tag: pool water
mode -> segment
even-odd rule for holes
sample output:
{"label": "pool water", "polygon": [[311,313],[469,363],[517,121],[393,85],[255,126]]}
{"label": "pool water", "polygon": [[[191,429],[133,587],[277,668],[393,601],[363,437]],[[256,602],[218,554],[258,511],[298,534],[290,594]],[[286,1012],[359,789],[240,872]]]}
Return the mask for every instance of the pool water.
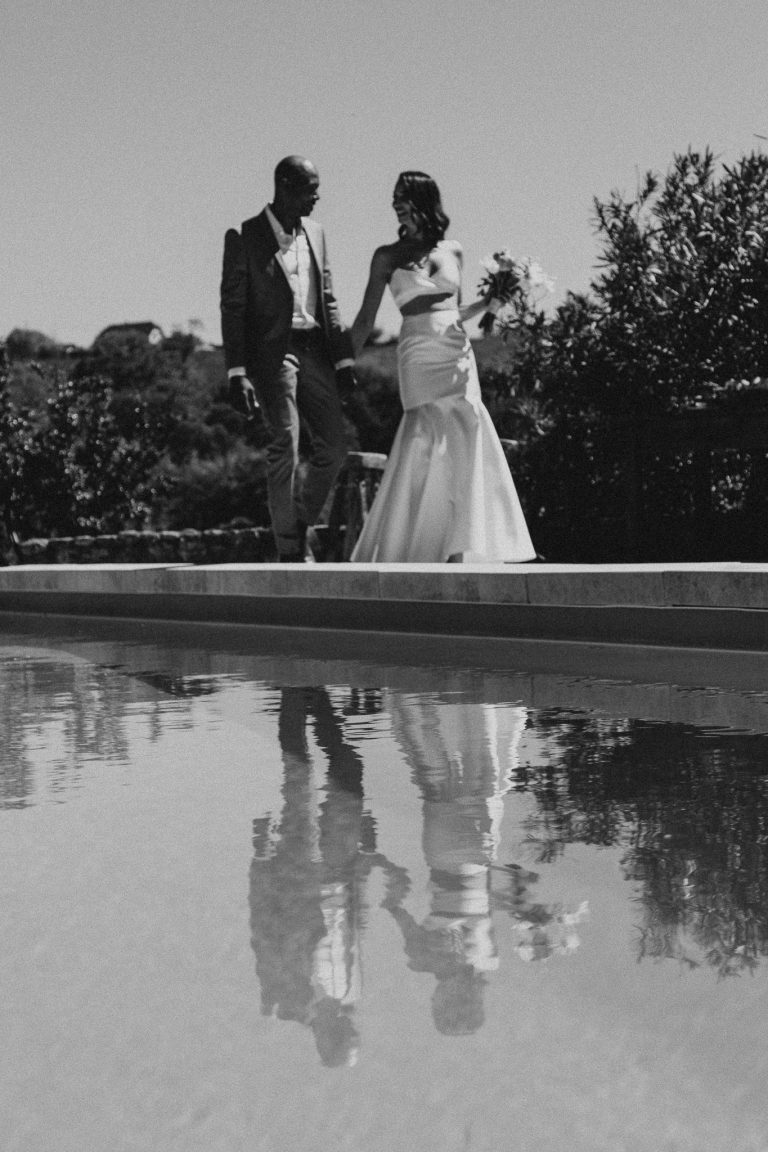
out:
{"label": "pool water", "polygon": [[418,648],[394,662],[333,658],[327,642],[273,650],[256,629],[234,643],[226,630],[112,627],[109,635],[76,624],[0,632],[0,994],[4,1039],[0,1064],[0,1146],[7,1152],[302,1152],[322,1148],[360,1152],[561,1152],[764,1152],[768,1144],[768,696],[757,684],[729,688],[535,672],[528,644],[501,669],[419,666]]}

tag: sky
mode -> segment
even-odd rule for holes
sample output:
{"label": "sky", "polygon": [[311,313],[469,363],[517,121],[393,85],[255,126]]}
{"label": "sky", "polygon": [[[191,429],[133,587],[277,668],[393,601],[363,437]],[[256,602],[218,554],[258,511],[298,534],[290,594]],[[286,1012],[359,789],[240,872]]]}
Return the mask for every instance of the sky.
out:
{"label": "sky", "polygon": [[[205,338],[219,343],[218,292],[224,231],[258,212],[271,197],[274,165],[288,153],[306,154],[321,172],[321,199],[313,214],[325,227],[342,318],[350,324],[361,302],[373,249],[397,235],[390,197],[399,171],[416,167],[437,179],[451,223],[449,234],[465,251],[464,299],[471,300],[484,257],[501,246],[536,259],[557,283],[551,303],[589,288],[600,253],[593,223],[593,198],[606,199],[614,188],[630,198],[646,170],[665,172],[678,152],[709,147],[726,164],[768,145],[768,23],[767,0],[350,0],[30,0],[14,5],[0,3],[0,268],[0,337],[16,327],[38,329],[62,342],[88,345],[107,324],[151,319],[168,332],[200,320]],[[387,298],[378,319],[385,332],[397,330],[397,312]]]}

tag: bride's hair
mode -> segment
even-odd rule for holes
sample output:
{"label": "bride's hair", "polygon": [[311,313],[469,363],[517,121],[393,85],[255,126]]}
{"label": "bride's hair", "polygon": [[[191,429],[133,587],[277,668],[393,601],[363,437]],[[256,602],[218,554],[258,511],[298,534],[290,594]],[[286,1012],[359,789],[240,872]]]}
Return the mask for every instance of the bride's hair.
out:
{"label": "bride's hair", "polygon": [[[439,188],[431,177],[420,171],[408,170],[400,173],[396,186],[402,187],[403,197],[412,205],[414,217],[418,224],[425,240],[434,245],[444,237],[450,222],[442,207]],[[402,226],[398,232],[402,239],[406,235]]]}

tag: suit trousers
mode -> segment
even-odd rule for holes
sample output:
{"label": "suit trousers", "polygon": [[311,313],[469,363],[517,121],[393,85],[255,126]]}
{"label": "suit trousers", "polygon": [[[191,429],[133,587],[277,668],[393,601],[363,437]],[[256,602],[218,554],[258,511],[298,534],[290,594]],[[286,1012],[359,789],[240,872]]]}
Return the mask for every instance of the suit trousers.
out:
{"label": "suit trousers", "polygon": [[[288,348],[276,378],[270,381],[269,389],[259,390],[259,400],[267,420],[270,439],[267,449],[267,471],[268,499],[273,529],[279,556],[293,556],[303,548],[303,528],[315,523],[324,505],[346,455],[344,423],[334,370],[322,330],[291,332]],[[301,465],[299,454],[299,433],[303,425],[309,439],[309,456],[305,466]]]}

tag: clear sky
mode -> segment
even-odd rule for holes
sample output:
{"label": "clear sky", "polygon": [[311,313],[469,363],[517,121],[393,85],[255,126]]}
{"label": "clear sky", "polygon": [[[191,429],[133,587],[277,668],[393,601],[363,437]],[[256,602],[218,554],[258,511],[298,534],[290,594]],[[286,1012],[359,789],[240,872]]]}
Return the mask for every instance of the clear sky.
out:
{"label": "clear sky", "polygon": [[[0,11],[0,153],[4,170],[0,184],[0,335],[17,326],[40,329],[59,340],[88,344],[107,323],[151,319],[168,331],[198,317],[208,339],[219,342],[218,288],[223,231],[260,210],[271,194],[273,165],[293,151],[310,156],[321,173],[321,199],[314,214],[326,227],[341,314],[350,323],[361,301],[372,249],[396,235],[390,195],[399,170],[418,167],[437,178],[451,222],[450,235],[465,245],[465,298],[471,298],[482,257],[501,245],[536,258],[557,281],[557,294],[587,289],[598,253],[592,226],[592,197],[606,198],[614,187],[631,196],[642,172],[667,169],[675,152],[709,146],[727,163],[756,148],[768,147],[756,134],[768,135],[768,2],[762,0],[300,0],[25,0]],[[389,330],[396,328],[396,312],[387,302],[379,320]]]}

